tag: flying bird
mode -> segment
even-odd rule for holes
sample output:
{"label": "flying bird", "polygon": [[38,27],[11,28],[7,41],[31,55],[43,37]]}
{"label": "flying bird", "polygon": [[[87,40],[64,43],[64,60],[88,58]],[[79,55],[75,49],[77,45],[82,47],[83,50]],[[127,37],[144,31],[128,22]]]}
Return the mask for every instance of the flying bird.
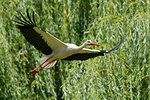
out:
{"label": "flying bird", "polygon": [[20,13],[20,18],[16,16],[15,16],[17,20],[15,20],[17,28],[19,28],[20,31],[26,39],[31,44],[37,49],[43,53],[47,55],[39,60],[40,64],[39,66],[31,71],[32,76],[33,75],[37,73],[41,70],[46,67],[48,68],[53,67],[56,63],[58,59],[67,60],[86,60],[90,58],[93,58],[99,56],[104,56],[104,53],[109,53],[112,51],[117,50],[120,46],[123,40],[124,39],[121,39],[118,45],[114,48],[110,50],[95,50],[83,48],[89,45],[94,45],[101,46],[101,45],[94,43],[90,40],[88,40],[85,42],[80,46],[78,46],[74,44],[65,43],[55,37],[47,32],[38,27],[36,24],[34,16],[34,11],[32,14],[32,18],[29,14],[28,8],[26,11],[26,16],[27,18],[24,17],[22,13]]}

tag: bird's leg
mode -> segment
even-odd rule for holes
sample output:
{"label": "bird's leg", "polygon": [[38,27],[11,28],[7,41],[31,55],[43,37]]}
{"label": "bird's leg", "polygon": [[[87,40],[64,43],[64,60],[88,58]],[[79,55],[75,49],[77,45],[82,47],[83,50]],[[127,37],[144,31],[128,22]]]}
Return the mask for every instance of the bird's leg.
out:
{"label": "bird's leg", "polygon": [[31,71],[31,73],[35,71],[39,68],[46,62],[50,59],[53,57],[51,57],[49,58],[37,67]]}
{"label": "bird's leg", "polygon": [[[49,64],[57,60],[57,59],[54,60],[48,63],[44,66],[38,70],[35,70],[30,73],[33,75],[37,73],[44,68]],[[45,62],[44,61],[44,63],[45,63]]]}

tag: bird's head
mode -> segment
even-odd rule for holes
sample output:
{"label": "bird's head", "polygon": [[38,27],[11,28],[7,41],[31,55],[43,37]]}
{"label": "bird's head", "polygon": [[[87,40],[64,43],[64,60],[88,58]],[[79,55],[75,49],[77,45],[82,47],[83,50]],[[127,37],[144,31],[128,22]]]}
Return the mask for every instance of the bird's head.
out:
{"label": "bird's head", "polygon": [[98,44],[91,41],[92,40],[88,40],[84,43],[87,45],[93,45],[102,46]]}

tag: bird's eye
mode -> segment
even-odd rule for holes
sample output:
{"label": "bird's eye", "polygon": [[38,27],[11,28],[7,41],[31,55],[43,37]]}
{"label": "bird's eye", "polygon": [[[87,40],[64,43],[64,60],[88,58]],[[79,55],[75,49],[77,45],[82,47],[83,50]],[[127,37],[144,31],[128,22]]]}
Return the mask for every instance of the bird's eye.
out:
{"label": "bird's eye", "polygon": [[89,40],[86,42],[91,43],[91,41]]}

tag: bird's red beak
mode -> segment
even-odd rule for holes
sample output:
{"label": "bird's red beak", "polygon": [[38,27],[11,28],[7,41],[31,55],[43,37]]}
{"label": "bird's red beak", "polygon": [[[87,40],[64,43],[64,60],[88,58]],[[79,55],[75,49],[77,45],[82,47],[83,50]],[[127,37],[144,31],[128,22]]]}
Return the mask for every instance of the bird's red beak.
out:
{"label": "bird's red beak", "polygon": [[93,45],[102,46],[96,43],[91,42],[90,44]]}

